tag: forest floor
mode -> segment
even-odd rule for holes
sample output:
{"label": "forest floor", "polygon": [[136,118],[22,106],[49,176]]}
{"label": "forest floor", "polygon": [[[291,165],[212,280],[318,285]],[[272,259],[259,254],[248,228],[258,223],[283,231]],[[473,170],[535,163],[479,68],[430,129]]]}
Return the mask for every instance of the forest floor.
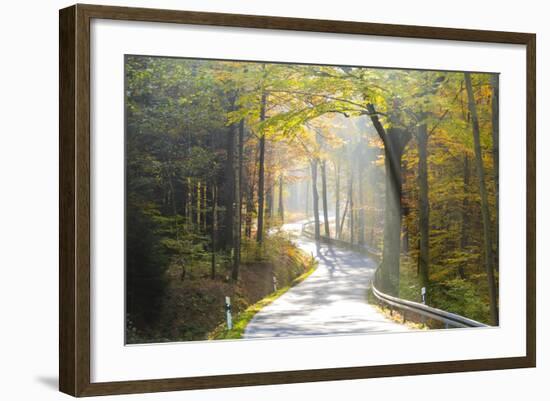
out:
{"label": "forest floor", "polygon": [[[367,303],[366,294],[376,268],[375,262],[367,257],[358,253],[323,244],[316,245],[315,241],[301,237],[294,242],[303,252],[315,255],[318,265],[316,271],[305,280],[292,288],[258,312],[246,327],[243,338],[261,338],[299,336],[395,332],[409,330],[407,326],[392,321],[382,314],[378,308]],[[301,228],[301,224],[285,225],[285,231],[296,231]]]}
{"label": "forest floor", "polygon": [[257,313],[280,297],[293,287],[297,285],[309,277],[316,270],[316,263],[311,263],[308,270],[304,273],[296,278],[289,284],[282,287],[273,292],[259,301],[251,305],[243,311],[237,314],[231,330],[227,330],[227,324],[225,323],[220,324],[214,331],[209,334],[209,339],[213,340],[228,339],[238,339],[243,338],[244,333],[249,323]]}
{"label": "forest floor", "polygon": [[[226,295],[231,298],[233,315],[236,323],[240,317],[246,316],[245,311],[259,301],[263,304],[277,296],[305,277],[314,270],[315,264],[310,255],[299,250],[285,235],[275,233],[267,238],[263,247],[259,250],[254,241],[244,242],[238,283],[231,282],[225,269],[221,268],[215,279],[211,279],[207,271],[197,271],[192,274],[188,273],[185,280],[181,281],[178,271],[169,272],[168,285],[158,321],[146,332],[133,331],[127,340],[129,344],[201,340],[225,338],[235,338],[237,332],[227,333],[219,328],[225,327],[225,315],[224,302]],[[274,290],[273,279],[275,275],[279,291]]]}

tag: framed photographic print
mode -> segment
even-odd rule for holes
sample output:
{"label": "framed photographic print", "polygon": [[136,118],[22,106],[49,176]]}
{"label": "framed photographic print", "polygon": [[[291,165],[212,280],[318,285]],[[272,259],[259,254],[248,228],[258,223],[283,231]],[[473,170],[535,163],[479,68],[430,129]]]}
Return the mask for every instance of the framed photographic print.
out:
{"label": "framed photographic print", "polygon": [[60,11],[60,391],[76,396],[84,396],[533,367],[536,359],[535,266],[535,34],[85,5],[76,5]]}

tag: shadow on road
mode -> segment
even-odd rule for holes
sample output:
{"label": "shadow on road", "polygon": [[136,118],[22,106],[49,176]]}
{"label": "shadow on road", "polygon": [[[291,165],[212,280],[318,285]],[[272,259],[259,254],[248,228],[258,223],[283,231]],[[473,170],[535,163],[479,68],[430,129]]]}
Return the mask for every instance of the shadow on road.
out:
{"label": "shadow on road", "polygon": [[386,332],[407,331],[407,327],[388,320],[373,307],[367,303],[366,296],[376,268],[376,262],[364,255],[325,244],[320,244],[303,236],[295,240],[296,245],[305,252],[315,256],[318,262],[318,269],[304,281],[261,310],[251,321],[245,331],[245,338],[263,338],[274,337],[376,333]]}

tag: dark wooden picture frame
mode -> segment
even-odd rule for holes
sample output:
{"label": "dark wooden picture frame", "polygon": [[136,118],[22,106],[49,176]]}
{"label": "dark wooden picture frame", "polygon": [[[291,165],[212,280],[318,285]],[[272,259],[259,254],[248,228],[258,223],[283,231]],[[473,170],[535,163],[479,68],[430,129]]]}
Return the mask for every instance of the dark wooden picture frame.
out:
{"label": "dark wooden picture frame", "polygon": [[[60,11],[60,110],[60,173],[60,231],[59,356],[59,387],[62,392],[75,396],[86,396],[242,386],[337,380],[532,367],[536,365],[536,269],[535,265],[536,229],[535,147],[536,93],[536,38],[535,34],[395,25],[259,16],[84,5],[75,5]],[[202,25],[383,36],[406,38],[434,39],[526,45],[527,94],[527,160],[526,295],[526,356],[516,357],[372,366],[272,372],[179,378],[91,383],[90,376],[91,351],[90,318],[90,72],[90,23],[93,18],[116,20],[176,23]]]}

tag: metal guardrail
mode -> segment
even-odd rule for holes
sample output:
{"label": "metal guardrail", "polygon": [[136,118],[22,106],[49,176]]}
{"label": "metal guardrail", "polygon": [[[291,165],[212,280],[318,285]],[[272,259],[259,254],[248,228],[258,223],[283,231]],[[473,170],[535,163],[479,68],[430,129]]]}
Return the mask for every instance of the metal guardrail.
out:
{"label": "metal guardrail", "polygon": [[399,309],[412,312],[425,317],[439,321],[445,324],[445,328],[452,327],[458,328],[479,327],[488,327],[487,325],[477,321],[449,312],[422,304],[423,303],[414,302],[391,296],[380,291],[376,288],[373,280],[372,287],[372,291],[375,297],[382,302]]}
{"label": "metal guardrail", "polygon": [[[374,296],[380,301],[392,307],[417,314],[424,317],[444,323],[446,328],[450,327],[461,328],[484,327],[490,327],[480,322],[449,312],[420,303],[406,300],[386,294],[376,288],[375,283],[379,271],[377,267],[371,286]],[[365,251],[378,260],[380,259],[380,255],[377,251],[366,246],[362,246],[350,244],[344,241],[325,237],[321,235],[320,240],[332,244],[341,245],[347,248],[359,248],[356,250]],[[306,229],[315,222],[311,221],[302,224],[302,234],[310,238],[314,238],[314,233]]]}

